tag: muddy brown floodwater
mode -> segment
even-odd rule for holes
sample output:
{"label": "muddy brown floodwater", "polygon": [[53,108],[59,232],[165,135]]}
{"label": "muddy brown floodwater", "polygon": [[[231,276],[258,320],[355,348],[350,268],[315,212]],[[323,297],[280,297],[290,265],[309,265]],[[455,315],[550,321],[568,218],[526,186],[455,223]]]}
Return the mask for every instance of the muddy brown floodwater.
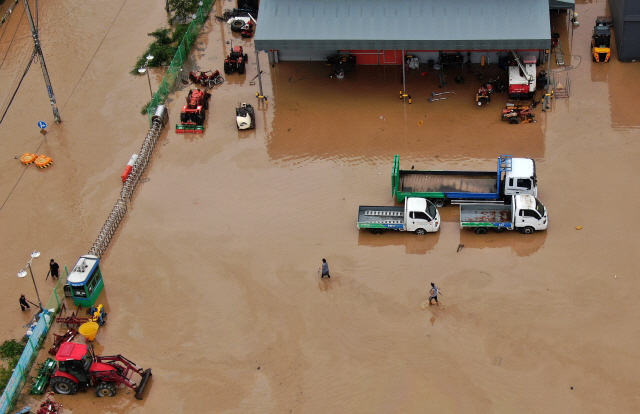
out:
{"label": "muddy brown floodwater", "polygon": [[[581,26],[572,30],[565,14],[551,16],[571,70],[557,72],[560,80],[570,76],[571,98],[553,100],[549,112],[535,111],[537,123],[514,125],[498,121],[506,96],[495,93],[491,103],[478,108],[473,99],[480,82],[466,72],[463,86],[453,82],[457,71],[448,72],[449,99],[430,103],[427,96],[439,90],[437,74],[412,71],[406,77],[412,105],[398,100],[402,73],[396,67],[361,67],[341,80],[328,78],[329,69],[320,62],[268,64],[265,54],[260,57],[266,103],[258,105],[250,80],[257,72],[253,48],[216,21],[207,22],[186,69],[220,70],[230,41],[245,45],[250,60],[247,75],[230,75],[214,89],[204,135],[182,135],[172,132],[189,87],[181,85],[169,101],[170,120],[128,214],[101,263],[106,286],[101,299],[110,316],[95,341],[98,354],[122,354],[154,373],[143,402],[124,389],[114,398],[98,399],[90,392],[56,397],[69,413],[391,413],[638,412],[640,284],[636,283],[639,223],[635,214],[640,198],[634,178],[640,167],[640,66],[630,63],[592,64],[589,50],[592,21],[606,12],[606,2],[577,3]],[[120,175],[131,154],[138,151],[149,125],[138,109],[149,99],[146,79],[128,74],[150,40],[146,35],[166,21],[162,1],[71,2],[63,0],[40,3],[41,39],[64,123],[54,126],[39,67],[33,66],[0,128],[2,163],[0,171],[0,262],[4,271],[1,328],[5,339],[20,337],[31,314],[20,312],[17,301],[21,292],[36,301],[31,281],[15,277],[35,248],[42,252],[33,269],[43,301],[49,296],[53,283],[45,278],[49,258],[69,267],[89,249],[120,192]],[[415,165],[417,169],[494,169],[499,154],[536,158],[540,199],[549,208],[550,229],[530,236],[510,233],[479,235],[459,229],[457,208],[443,207],[440,233],[427,235],[359,233],[355,226],[357,205],[392,205],[390,176],[393,154],[401,154],[403,166]],[[12,80],[31,41],[23,18],[11,46],[6,33],[0,41],[0,52],[8,54],[0,73]],[[239,101],[257,105],[257,130],[237,132],[233,112]],[[28,151],[49,154],[55,161],[49,169],[24,168],[14,157]],[[432,281],[444,292],[439,306],[423,306]],[[317,272],[323,257],[329,262],[332,278],[319,279]],[[46,143],[35,125],[41,119],[51,125]],[[213,6],[216,15],[233,5],[228,1]],[[152,87],[159,85],[163,71],[153,70]],[[506,75],[491,66],[485,76]],[[10,90],[8,82],[0,87],[2,97]],[[19,4],[12,25],[23,10]]]}

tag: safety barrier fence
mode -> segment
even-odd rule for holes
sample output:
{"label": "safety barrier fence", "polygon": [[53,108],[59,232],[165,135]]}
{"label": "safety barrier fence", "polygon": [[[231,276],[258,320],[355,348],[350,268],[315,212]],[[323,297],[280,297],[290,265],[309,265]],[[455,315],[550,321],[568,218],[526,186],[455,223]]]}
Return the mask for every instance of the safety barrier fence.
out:
{"label": "safety barrier fence", "polygon": [[215,0],[202,0],[194,18],[189,25],[187,30],[167,71],[159,87],[147,109],[150,125],[153,124],[153,116],[158,106],[163,104],[173,89],[191,49],[195,42],[204,23],[208,17]]}
{"label": "safety barrier fence", "polygon": [[64,300],[64,288],[68,275],[68,270],[65,265],[65,270],[54,287],[52,294],[44,308],[44,312],[40,314],[40,318],[33,329],[15,369],[0,399],[0,414],[7,414],[13,409],[22,389],[29,378],[30,371],[55,317],[61,306]]}

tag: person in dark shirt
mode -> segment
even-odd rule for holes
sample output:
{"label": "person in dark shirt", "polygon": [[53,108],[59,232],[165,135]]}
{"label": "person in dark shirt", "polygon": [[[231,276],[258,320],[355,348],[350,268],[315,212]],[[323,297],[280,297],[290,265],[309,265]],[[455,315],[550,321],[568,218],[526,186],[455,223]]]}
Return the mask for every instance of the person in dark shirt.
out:
{"label": "person in dark shirt", "polygon": [[54,261],[56,260],[52,259],[50,261],[50,269],[52,278],[59,278],[59,265]]}
{"label": "person in dark shirt", "polygon": [[322,279],[325,275],[326,276],[329,278],[330,278],[328,262],[327,264],[326,259],[323,258],[322,260],[321,273],[321,277]]}
{"label": "person in dark shirt", "polygon": [[21,308],[22,312],[23,311],[30,308],[29,304],[28,304],[24,295],[23,293],[20,297],[19,301]]}

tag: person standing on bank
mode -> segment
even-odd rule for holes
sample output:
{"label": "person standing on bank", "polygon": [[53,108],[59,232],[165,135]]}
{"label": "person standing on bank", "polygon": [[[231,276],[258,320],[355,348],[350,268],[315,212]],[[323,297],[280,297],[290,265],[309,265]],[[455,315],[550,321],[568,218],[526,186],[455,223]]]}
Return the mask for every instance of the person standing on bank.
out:
{"label": "person standing on bank", "polygon": [[429,301],[429,305],[433,304],[431,303],[432,299],[435,299],[436,304],[438,304],[438,294],[442,294],[441,293],[438,287],[432,282],[431,285]]}
{"label": "person standing on bank", "polygon": [[321,273],[321,278],[325,277],[326,275],[329,279],[330,278],[328,262],[327,264],[326,259],[323,258],[322,260]]}
{"label": "person standing on bank", "polygon": [[52,279],[55,278],[59,278],[59,265],[53,260],[55,259],[51,259],[50,262],[50,268]]}
{"label": "person standing on bank", "polygon": [[22,312],[23,311],[30,308],[29,304],[27,302],[24,294],[23,293],[20,297],[19,301],[21,308]]}

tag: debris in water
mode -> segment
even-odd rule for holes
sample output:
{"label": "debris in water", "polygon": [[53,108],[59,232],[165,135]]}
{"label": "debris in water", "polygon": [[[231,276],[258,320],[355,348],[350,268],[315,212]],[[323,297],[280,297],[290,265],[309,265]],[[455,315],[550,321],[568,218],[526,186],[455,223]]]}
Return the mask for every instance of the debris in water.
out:
{"label": "debris in water", "polygon": [[577,230],[581,230],[582,228],[582,226],[577,226],[576,228]]}
{"label": "debris in water", "polygon": [[464,248],[464,244],[459,244],[458,249],[457,247],[457,252],[459,252]]}
{"label": "debris in water", "polygon": [[424,124],[424,120],[423,122],[422,120],[418,122],[418,125],[423,125]]}

